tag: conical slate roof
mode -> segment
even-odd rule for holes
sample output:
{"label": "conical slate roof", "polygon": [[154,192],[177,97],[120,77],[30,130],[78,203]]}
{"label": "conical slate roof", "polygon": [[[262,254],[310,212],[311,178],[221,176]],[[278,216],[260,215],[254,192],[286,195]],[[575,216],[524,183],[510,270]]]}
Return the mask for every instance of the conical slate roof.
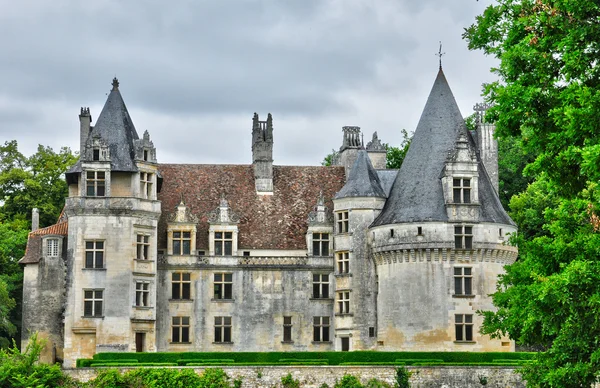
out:
{"label": "conical slate roof", "polygon": [[[445,206],[441,178],[447,157],[454,148],[459,134],[463,133],[467,138],[471,139],[459,109],[443,72],[440,68],[410,145],[408,152],[396,178],[384,208],[371,226],[375,226],[398,223],[436,221],[448,221]],[[481,221],[487,221],[514,224],[503,209],[486,173],[482,163],[479,163],[479,195],[481,207]]]}
{"label": "conical slate roof", "polygon": [[342,189],[336,194],[334,198],[337,199],[349,197],[376,197],[385,198],[386,195],[383,189],[377,172],[373,167],[367,152],[362,148],[358,153],[357,158],[354,163],[351,170],[346,183]]}
{"label": "conical slate roof", "polygon": [[109,145],[111,164],[112,171],[137,171],[135,161],[135,154],[133,140],[139,138],[135,128],[119,90],[119,83],[116,77],[113,81],[113,87],[101,112],[95,125],[90,133],[89,137],[99,136]]}

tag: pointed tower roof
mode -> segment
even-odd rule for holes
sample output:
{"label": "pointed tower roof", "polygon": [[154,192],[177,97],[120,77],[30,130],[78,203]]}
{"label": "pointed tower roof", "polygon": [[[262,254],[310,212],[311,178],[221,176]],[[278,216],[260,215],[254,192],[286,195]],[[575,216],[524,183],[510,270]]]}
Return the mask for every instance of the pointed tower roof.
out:
{"label": "pointed tower roof", "polygon": [[115,76],[112,83],[112,89],[94,127],[90,133],[90,137],[99,136],[106,141],[109,146],[110,151],[111,167],[112,171],[138,171],[135,162],[134,140],[139,138],[123,99],[119,90],[119,82]]}
{"label": "pointed tower roof", "polygon": [[362,148],[358,153],[357,158],[353,165],[346,183],[342,189],[335,195],[334,199],[337,199],[349,197],[375,197],[386,198],[386,195],[383,189],[377,172],[373,167],[367,152]]}
{"label": "pointed tower roof", "polygon": [[[404,161],[399,171],[383,210],[371,226],[410,222],[439,221],[448,221],[442,186],[441,177],[449,152],[453,151],[457,139],[461,133],[472,140],[441,67],[432,88]],[[481,213],[481,221],[499,222],[513,224],[501,205],[489,181],[489,177],[479,162],[479,182]]]}

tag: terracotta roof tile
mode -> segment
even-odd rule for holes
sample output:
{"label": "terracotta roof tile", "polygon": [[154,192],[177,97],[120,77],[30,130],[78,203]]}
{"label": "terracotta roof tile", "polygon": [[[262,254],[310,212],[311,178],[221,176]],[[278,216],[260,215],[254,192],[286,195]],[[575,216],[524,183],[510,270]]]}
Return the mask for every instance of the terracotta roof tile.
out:
{"label": "terracotta roof tile", "polygon": [[54,235],[62,235],[66,236],[68,229],[68,223],[66,219],[61,221],[56,224],[43,228],[30,232],[28,236],[33,236]]}
{"label": "terracotta roof tile", "polygon": [[218,207],[221,196],[225,195],[231,209],[240,216],[238,242],[238,249],[306,249],[307,216],[316,204],[320,191],[322,191],[329,211],[333,210],[332,197],[344,186],[345,176],[343,167],[332,167],[312,166],[308,167],[288,166],[274,166],[274,195],[257,195],[255,189],[253,165],[211,165],[163,164],[158,167],[165,181],[159,197],[162,202],[162,214],[159,224],[159,249],[166,249],[166,217],[175,210],[182,197],[192,213],[199,218],[197,237],[197,249],[208,249],[208,213]]}

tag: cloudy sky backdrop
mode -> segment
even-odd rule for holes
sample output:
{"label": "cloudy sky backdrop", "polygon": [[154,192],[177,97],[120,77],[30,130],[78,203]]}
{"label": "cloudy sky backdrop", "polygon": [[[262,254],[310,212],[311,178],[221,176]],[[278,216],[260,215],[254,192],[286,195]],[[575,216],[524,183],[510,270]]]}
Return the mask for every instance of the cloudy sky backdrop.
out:
{"label": "cloudy sky backdrop", "polygon": [[274,115],[274,164],[317,165],[332,149],[341,146],[343,125],[361,126],[367,142],[375,130],[383,141],[396,146],[402,141],[401,128],[414,131],[438,69],[438,41],[443,42],[443,68],[464,117],[472,113],[472,106],[480,100],[481,84],[496,79],[488,70],[496,63],[479,52],[469,52],[460,34],[492,0],[180,0],[168,1],[74,0],[0,0],[0,142],[17,139],[23,153],[30,155],[39,144],[78,150],[78,117],[80,106],[89,106],[94,120],[98,117],[115,76],[120,80],[120,89],[140,136],[147,129],[157,149],[159,163],[251,163],[251,117],[257,111],[263,120],[269,111]]}

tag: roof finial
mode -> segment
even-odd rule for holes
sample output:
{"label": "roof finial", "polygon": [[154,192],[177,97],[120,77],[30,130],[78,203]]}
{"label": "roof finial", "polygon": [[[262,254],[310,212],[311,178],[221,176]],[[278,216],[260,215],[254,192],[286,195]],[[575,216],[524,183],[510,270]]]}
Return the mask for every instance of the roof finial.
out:
{"label": "roof finial", "polygon": [[441,71],[442,67],[442,56],[445,55],[445,52],[442,52],[442,43],[440,40],[439,45],[439,52],[435,54],[435,55],[439,57],[439,68]]}
{"label": "roof finial", "polygon": [[119,84],[119,82],[115,75],[115,77],[113,79],[112,84],[113,88],[112,89],[113,91],[118,90]]}

